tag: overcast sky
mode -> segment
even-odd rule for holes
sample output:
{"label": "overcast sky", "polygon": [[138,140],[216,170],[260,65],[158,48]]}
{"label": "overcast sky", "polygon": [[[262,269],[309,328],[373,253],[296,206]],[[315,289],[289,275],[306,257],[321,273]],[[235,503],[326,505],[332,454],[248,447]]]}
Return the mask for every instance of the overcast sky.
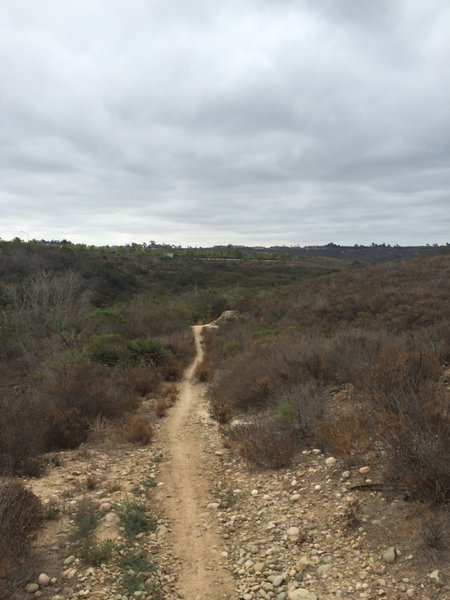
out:
{"label": "overcast sky", "polygon": [[154,240],[193,246],[226,243],[262,244],[383,243],[413,244],[450,242],[450,2],[444,0],[116,0],[0,0],[0,238],[63,239],[100,245]]}

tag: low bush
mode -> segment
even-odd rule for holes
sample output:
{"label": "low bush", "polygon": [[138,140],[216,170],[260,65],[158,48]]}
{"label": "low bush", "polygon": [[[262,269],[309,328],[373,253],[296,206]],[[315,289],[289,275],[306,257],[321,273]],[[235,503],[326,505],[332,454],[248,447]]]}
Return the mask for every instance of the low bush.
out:
{"label": "low bush", "polygon": [[282,424],[286,427],[293,429],[297,435],[297,439],[310,439],[312,436],[317,426],[323,419],[327,402],[327,397],[325,389],[315,382],[304,383],[284,388],[280,392],[275,395],[274,400],[278,404],[279,417]]}
{"label": "low bush", "polygon": [[75,517],[75,523],[76,527],[75,536],[78,539],[88,538],[96,528],[100,520],[100,515],[95,504],[87,498],[83,498],[83,500],[79,503]]}
{"label": "low bush", "polygon": [[41,474],[42,466],[37,458],[46,446],[46,436],[49,419],[49,405],[42,399],[34,397],[30,398],[23,395],[5,395],[0,400],[0,474],[7,474],[16,473],[25,475],[36,476]]}
{"label": "low bush", "polygon": [[129,353],[132,364],[140,364],[155,367],[160,366],[166,363],[168,359],[168,352],[166,347],[158,341],[138,338],[136,339],[127,341],[126,346]]}
{"label": "low bush", "polygon": [[226,508],[230,508],[238,502],[240,498],[240,494],[234,491],[233,488],[229,487],[225,489],[219,486],[213,491],[215,497],[219,502],[221,507]]}
{"label": "low bush", "polygon": [[195,374],[196,377],[199,382],[207,382],[211,380],[214,372],[212,364],[208,360],[204,360],[199,363],[196,369]]}
{"label": "low bush", "polygon": [[123,588],[128,596],[132,596],[137,592],[146,592],[151,594],[151,598],[155,598],[155,600],[162,598],[159,593],[158,589],[153,582],[150,582],[149,577],[156,572],[156,566],[147,556],[142,550],[127,548],[119,560],[119,566],[125,572],[120,579]]}
{"label": "low bush", "polygon": [[424,518],[419,529],[419,542],[421,546],[425,551],[430,553],[433,558],[446,554],[450,551],[450,516],[447,510],[439,510],[431,513]]}
{"label": "low bush", "polygon": [[163,393],[163,397],[168,407],[171,407],[175,405],[179,398],[179,391],[178,386],[174,383],[170,383],[165,389]]}
{"label": "low bush", "polygon": [[47,379],[47,396],[52,405],[50,409],[51,421],[47,436],[47,448],[73,448],[77,447],[86,440],[90,425],[98,417],[111,418],[119,417],[128,412],[136,409],[139,403],[138,398],[130,394],[128,389],[104,367],[100,367],[84,362],[64,361],[53,370],[49,372]]}
{"label": "low bush", "polygon": [[343,521],[344,529],[348,530],[353,529],[359,527],[362,521],[361,510],[361,502],[357,499],[353,499],[347,503],[343,515]]}
{"label": "low bush", "polygon": [[135,366],[127,371],[125,378],[126,384],[132,388],[132,390],[141,396],[145,396],[148,394],[157,392],[161,381],[161,376],[160,371],[150,367],[140,366]]}
{"label": "low bush", "polygon": [[233,410],[231,404],[226,400],[219,398],[214,398],[210,403],[210,413],[213,419],[217,421],[221,424],[226,424],[230,422],[233,417]]}
{"label": "low bush", "polygon": [[160,367],[160,371],[164,381],[169,382],[173,382],[177,381],[181,379],[184,371],[184,365],[182,361],[172,356],[170,356],[166,363]]}
{"label": "low bush", "polygon": [[[139,580],[135,583],[143,584],[148,577],[150,573],[156,570],[154,563],[144,554],[142,550],[136,549],[127,549],[125,553],[121,557],[119,561],[119,565],[124,571],[131,572],[136,576],[140,575]],[[139,587],[137,587],[130,592],[131,593],[138,591]]]}
{"label": "low bush", "polygon": [[88,474],[85,480],[85,485],[87,490],[92,490],[96,489],[99,483],[99,481],[96,475],[94,474]]}
{"label": "low bush", "polygon": [[78,543],[78,554],[81,559],[87,563],[94,566],[99,566],[109,561],[113,554],[115,547],[114,541],[110,539],[98,542],[94,540],[91,536],[86,536]]}
{"label": "low bush", "polygon": [[155,531],[157,524],[157,519],[148,511],[145,503],[139,501],[127,500],[120,506],[116,510],[118,516],[124,529],[125,535],[128,537],[132,537],[140,533],[144,533],[150,531]]}
{"label": "low bush", "polygon": [[188,365],[194,357],[196,352],[194,340],[191,329],[187,329],[166,334],[161,339],[163,340],[164,344],[171,354],[177,359],[181,361],[184,366]]}
{"label": "low bush", "polygon": [[158,418],[162,418],[166,416],[169,405],[166,399],[164,398],[159,398],[154,404],[154,410],[155,414]]}
{"label": "low bush", "polygon": [[359,464],[365,460],[368,454],[374,450],[378,436],[378,429],[369,408],[356,402],[350,407],[343,408],[337,407],[318,424],[315,430],[315,436],[319,447],[328,450],[332,455],[339,456],[347,466]]}
{"label": "low bush", "polygon": [[88,435],[88,419],[82,415],[81,411],[77,408],[72,407],[68,408],[60,408],[56,406],[51,406],[50,411],[51,422],[46,437],[47,449],[58,449],[56,448],[71,449],[76,448],[86,440]]}
{"label": "low bush", "polygon": [[0,582],[3,581],[5,589],[9,589],[15,585],[14,577],[18,572],[19,566],[26,565],[29,558],[33,540],[36,533],[43,521],[45,512],[41,501],[19,481],[4,479],[0,481]]}
{"label": "low bush", "polygon": [[257,466],[262,467],[278,469],[289,465],[294,457],[296,450],[296,446],[295,437],[291,431],[281,430],[271,423],[265,424],[240,424],[233,427],[229,430],[228,437],[241,456],[250,463]]}
{"label": "low bush", "polygon": [[125,436],[126,440],[132,443],[140,444],[145,445],[149,444],[153,438],[153,430],[150,424],[147,419],[141,416],[135,416],[128,424],[125,430]]}
{"label": "low bush", "polygon": [[91,358],[95,361],[110,366],[114,366],[127,358],[127,353],[124,340],[118,333],[104,333],[93,336],[90,340],[88,346],[88,351]]}

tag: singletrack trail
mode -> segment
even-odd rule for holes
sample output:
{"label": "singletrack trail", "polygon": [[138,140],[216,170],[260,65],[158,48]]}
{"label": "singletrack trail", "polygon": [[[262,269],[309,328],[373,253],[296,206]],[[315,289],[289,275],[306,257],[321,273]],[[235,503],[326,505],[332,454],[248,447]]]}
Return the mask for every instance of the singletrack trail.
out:
{"label": "singletrack trail", "polygon": [[187,600],[234,600],[237,596],[233,580],[221,555],[222,542],[218,533],[215,529],[215,522],[208,518],[207,505],[212,502],[210,484],[212,473],[211,459],[207,451],[211,449],[205,437],[218,436],[216,429],[207,426],[207,410],[202,394],[205,385],[195,382],[195,372],[197,365],[203,360],[203,351],[201,341],[203,328],[209,325],[198,325],[193,327],[196,350],[196,357],[186,371],[180,386],[179,400],[171,410],[161,432],[161,443],[168,459],[163,465],[160,476],[164,484],[159,490],[159,500],[169,520],[172,533],[168,540],[172,543],[174,552],[180,562],[180,569],[178,575],[178,595]]}

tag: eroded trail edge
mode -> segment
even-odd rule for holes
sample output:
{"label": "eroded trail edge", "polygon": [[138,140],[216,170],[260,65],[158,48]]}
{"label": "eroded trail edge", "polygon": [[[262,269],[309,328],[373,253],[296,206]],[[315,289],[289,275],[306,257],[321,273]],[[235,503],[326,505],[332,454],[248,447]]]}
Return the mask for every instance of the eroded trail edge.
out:
{"label": "eroded trail edge", "polygon": [[218,533],[215,529],[215,522],[207,507],[211,501],[210,481],[212,477],[211,454],[214,455],[214,444],[218,447],[220,443],[216,428],[208,423],[206,405],[203,395],[204,386],[195,382],[194,377],[196,368],[203,358],[203,352],[201,340],[203,325],[193,327],[196,349],[196,358],[186,371],[180,387],[180,396],[161,431],[161,441],[167,457],[161,471],[161,480],[165,483],[160,490],[159,499],[170,522],[171,532],[170,538],[176,555],[180,562],[177,591],[181,597],[191,600],[219,600],[236,598],[235,587],[225,561],[221,556],[222,544]]}

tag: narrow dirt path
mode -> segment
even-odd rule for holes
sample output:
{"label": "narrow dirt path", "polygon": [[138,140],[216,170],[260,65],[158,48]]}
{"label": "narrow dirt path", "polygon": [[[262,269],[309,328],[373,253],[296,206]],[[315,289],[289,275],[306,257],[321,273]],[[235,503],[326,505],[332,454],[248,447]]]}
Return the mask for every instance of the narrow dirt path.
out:
{"label": "narrow dirt path", "polygon": [[214,522],[209,518],[207,506],[211,501],[209,480],[211,475],[211,459],[207,451],[207,444],[203,443],[207,429],[208,436],[219,436],[214,428],[207,428],[205,417],[206,408],[202,393],[203,386],[195,382],[194,377],[196,367],[203,358],[201,339],[203,326],[193,326],[196,349],[196,358],[186,371],[180,387],[180,399],[171,411],[161,432],[161,441],[168,458],[161,470],[160,477],[164,484],[160,491],[159,498],[170,522],[174,552],[180,561],[180,571],[178,575],[178,594],[187,600],[231,600],[237,597],[232,577],[226,569],[221,553],[222,543],[218,534],[214,529]]}

